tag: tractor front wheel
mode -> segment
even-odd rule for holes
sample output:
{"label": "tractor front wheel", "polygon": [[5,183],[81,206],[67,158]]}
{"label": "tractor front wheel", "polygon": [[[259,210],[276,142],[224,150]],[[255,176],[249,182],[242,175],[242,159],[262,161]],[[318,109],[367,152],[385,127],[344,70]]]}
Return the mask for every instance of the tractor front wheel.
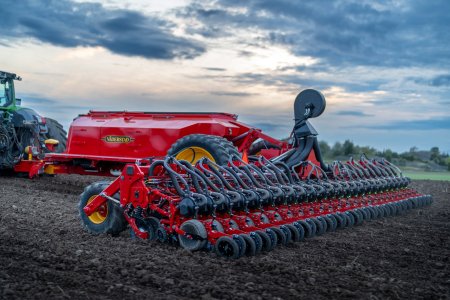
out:
{"label": "tractor front wheel", "polygon": [[82,225],[86,230],[92,234],[109,233],[107,234],[117,235],[126,229],[127,223],[120,208],[110,201],[108,201],[98,208],[98,210],[94,212],[89,216],[84,212],[83,208],[88,204],[108,186],[110,182],[103,181],[94,183],[85,188],[84,192],[81,194],[78,207]]}

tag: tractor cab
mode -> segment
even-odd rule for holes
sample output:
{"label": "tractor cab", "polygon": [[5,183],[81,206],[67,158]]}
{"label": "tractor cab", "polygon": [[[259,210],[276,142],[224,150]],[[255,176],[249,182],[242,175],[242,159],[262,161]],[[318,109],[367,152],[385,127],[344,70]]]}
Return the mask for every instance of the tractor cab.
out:
{"label": "tractor cab", "polygon": [[20,99],[16,99],[15,96],[14,84],[14,80],[21,80],[21,77],[17,76],[16,74],[0,71],[0,110],[15,110],[17,105],[20,105]]}

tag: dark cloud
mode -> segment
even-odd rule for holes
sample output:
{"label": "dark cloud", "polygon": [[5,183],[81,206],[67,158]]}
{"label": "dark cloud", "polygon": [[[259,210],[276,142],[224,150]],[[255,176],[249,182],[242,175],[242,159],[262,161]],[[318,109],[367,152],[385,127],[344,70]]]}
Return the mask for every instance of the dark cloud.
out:
{"label": "dark cloud", "polygon": [[372,114],[368,114],[360,111],[348,110],[344,110],[346,111],[339,111],[334,113],[335,115],[346,116],[364,117],[374,116]]}
{"label": "dark cloud", "polygon": [[375,105],[386,106],[390,106],[394,104],[399,102],[399,99],[385,98],[381,99],[377,99],[369,101],[366,102]]}
{"label": "dark cloud", "polygon": [[369,2],[365,1],[329,1],[325,0],[313,1],[282,0],[278,1],[262,0],[236,1],[232,0],[214,0],[214,9],[206,9],[205,1],[196,2],[185,9],[183,16],[194,18],[202,22],[205,29],[213,26],[222,32],[216,36],[234,35],[236,29],[259,29],[261,33],[260,42],[265,43],[287,45],[295,55],[313,56],[333,65],[358,65],[399,66],[434,65],[450,64],[450,53],[446,45],[450,44],[450,22],[448,22],[448,11],[450,11],[450,2],[446,0],[388,1]]}
{"label": "dark cloud", "polygon": [[2,17],[2,38],[7,40],[32,37],[42,42],[65,47],[88,46],[99,46],[104,47],[115,53],[130,56],[138,56],[151,59],[193,58],[203,53],[205,49],[200,43],[181,37],[177,37],[171,33],[172,24],[167,21],[154,17],[145,15],[140,12],[122,9],[107,9],[97,3],[77,3],[66,0],[49,0],[39,1],[26,0],[22,1],[13,1],[1,6],[0,10]]}
{"label": "dark cloud", "polygon": [[222,96],[239,97],[245,97],[257,95],[258,94],[253,93],[239,92],[234,92],[218,91],[214,91],[210,94],[217,96]]}
{"label": "dark cloud", "polygon": [[447,75],[440,75],[435,77],[431,80],[430,85],[437,87],[446,86],[450,86],[450,74],[445,74]]}
{"label": "dark cloud", "polygon": [[444,118],[438,118],[422,120],[399,121],[390,123],[371,126],[365,127],[371,129],[394,130],[436,130],[450,130],[450,117],[446,117]]}
{"label": "dark cloud", "polygon": [[209,71],[213,71],[222,72],[227,70],[224,68],[210,67],[204,68],[204,69]]}

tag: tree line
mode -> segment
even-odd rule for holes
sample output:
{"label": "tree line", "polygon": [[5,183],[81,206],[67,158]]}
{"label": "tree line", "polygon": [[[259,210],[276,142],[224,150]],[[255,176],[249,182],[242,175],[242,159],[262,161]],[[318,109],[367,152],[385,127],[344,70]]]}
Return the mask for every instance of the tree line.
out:
{"label": "tree line", "polygon": [[325,141],[320,141],[319,143],[322,154],[326,160],[338,160],[346,159],[351,156],[357,158],[363,153],[370,157],[382,157],[400,166],[407,166],[416,165],[426,170],[446,169],[450,171],[450,158],[448,153],[442,153],[438,147],[433,147],[428,150],[420,150],[416,147],[411,147],[410,150],[400,153],[394,151],[390,149],[386,149],[381,151],[369,146],[363,146],[355,145],[351,140],[346,140],[342,143],[338,141],[331,146]]}

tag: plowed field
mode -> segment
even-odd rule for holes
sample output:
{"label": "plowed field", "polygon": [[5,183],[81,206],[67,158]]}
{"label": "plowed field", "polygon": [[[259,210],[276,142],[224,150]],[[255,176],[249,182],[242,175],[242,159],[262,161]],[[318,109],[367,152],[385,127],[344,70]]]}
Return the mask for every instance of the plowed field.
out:
{"label": "plowed field", "polygon": [[78,196],[86,185],[98,179],[94,177],[60,176],[34,180],[0,177],[0,299],[9,299],[194,299],[297,299],[309,297],[316,299],[345,298],[372,299],[437,299],[450,297],[450,182],[418,181],[411,185],[420,191],[434,196],[434,203],[429,207],[412,210],[404,215],[366,222],[361,226],[341,230],[285,247],[279,247],[272,252],[254,257],[229,261],[217,258],[214,254],[205,252],[190,253],[176,247],[147,241],[131,240],[127,231],[115,238],[105,235],[93,236],[84,231],[80,225],[77,208]]}

